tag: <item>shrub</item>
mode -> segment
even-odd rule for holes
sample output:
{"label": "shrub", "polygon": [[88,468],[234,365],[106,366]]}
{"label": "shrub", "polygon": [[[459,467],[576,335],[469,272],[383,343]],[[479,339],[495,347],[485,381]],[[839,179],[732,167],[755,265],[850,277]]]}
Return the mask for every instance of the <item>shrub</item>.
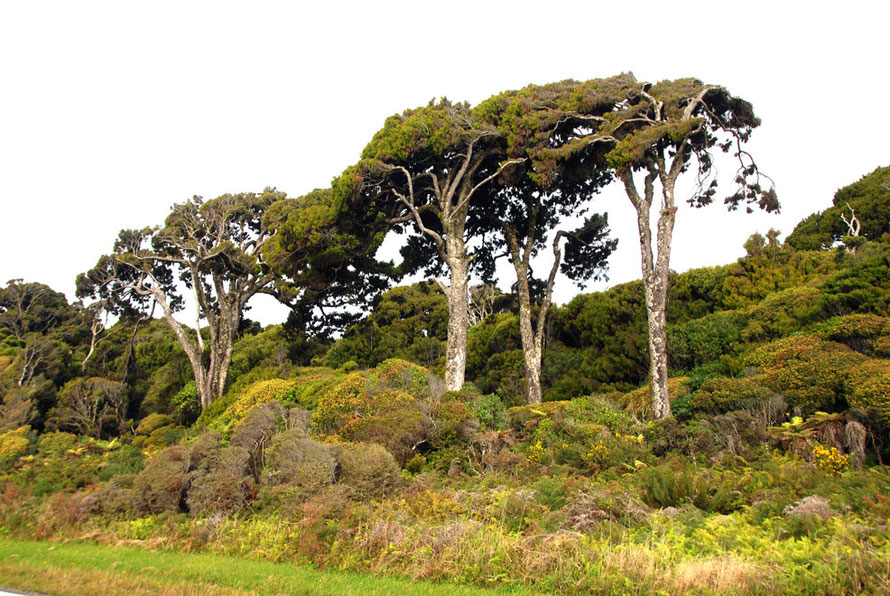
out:
{"label": "shrub", "polygon": [[748,324],[748,317],[736,311],[716,313],[669,328],[668,335],[668,349],[671,366],[683,370],[688,370],[696,366],[710,362],[729,352],[734,351],[734,347],[742,338],[742,331]]}
{"label": "shrub", "polygon": [[29,433],[31,432],[30,426],[21,426],[23,427],[0,434],[0,471],[4,471],[17,461],[18,458],[26,454],[30,447]]}
{"label": "shrub", "polygon": [[[410,394],[397,389],[379,388],[382,377],[378,377],[373,383],[367,383],[362,373],[354,373],[322,398],[313,416],[315,423],[322,432],[334,435],[346,441],[357,441],[376,442],[385,445],[401,463],[413,455],[413,446],[430,437],[431,423],[423,405]],[[387,374],[403,369],[398,366],[384,368]],[[400,371],[395,380],[406,378]],[[417,372],[420,367],[406,368]]]}
{"label": "shrub", "polygon": [[727,378],[713,378],[704,382],[699,389],[691,395],[690,405],[693,410],[702,411],[710,413],[721,413],[740,409],[753,408],[772,397],[774,393],[759,384],[756,378],[731,379]]}
{"label": "shrub", "polygon": [[371,443],[344,444],[339,451],[339,461],[340,467],[339,482],[348,487],[356,498],[363,500],[380,496],[390,493],[400,485],[400,473],[399,468],[394,458],[386,449],[379,445]]}
{"label": "shrub", "polygon": [[537,404],[530,404],[512,407],[507,410],[507,421],[510,427],[516,430],[522,430],[535,424],[543,418],[553,417],[558,410],[570,402],[567,401],[554,401]]}
{"label": "shrub", "polygon": [[135,478],[133,483],[134,513],[181,512],[190,478],[189,472],[191,456],[189,447],[178,445],[164,449],[151,458],[147,465]]}
{"label": "shrub", "polygon": [[221,417],[226,422],[230,424],[240,422],[256,404],[277,401],[286,401],[295,384],[294,380],[270,379],[250,384],[226,410]]}
{"label": "shrub", "polygon": [[98,480],[102,482],[106,482],[119,475],[135,474],[141,471],[144,467],[145,456],[141,450],[131,445],[124,444],[106,454],[105,461],[99,465],[98,472]]}
{"label": "shrub", "polygon": [[260,474],[265,463],[265,449],[272,437],[284,429],[286,412],[283,406],[277,402],[260,403],[253,407],[241,421],[237,423],[232,432],[231,439],[231,445],[244,448],[249,454],[250,468],[255,479],[259,479]]}
{"label": "shrub", "polygon": [[280,499],[281,505],[292,505],[302,502],[334,482],[337,465],[337,460],[332,446],[313,440],[297,429],[290,429],[274,437],[266,452],[266,465],[261,474],[261,481],[265,488],[264,492],[265,500],[270,503]]}
{"label": "shrub", "polygon": [[183,427],[176,425],[163,426],[153,431],[150,436],[141,441],[139,445],[144,451],[152,451],[176,444],[185,436],[185,430]]}
{"label": "shrub", "polygon": [[196,385],[194,381],[190,381],[187,385],[171,398],[171,405],[173,406],[177,423],[184,426],[191,426],[197,420],[201,413],[202,408]]}
{"label": "shrub", "polygon": [[558,414],[579,424],[593,424],[603,426],[614,432],[628,430],[633,423],[633,419],[614,402],[605,396],[597,395],[573,399],[563,406]]}
{"label": "shrub", "polygon": [[249,472],[250,455],[245,448],[230,445],[219,450],[218,455],[205,471],[199,471],[195,473],[188,491],[187,504],[190,512],[197,516],[219,513],[231,513],[240,511],[246,508],[254,493],[254,484]]}
{"label": "shrub", "polygon": [[783,337],[824,316],[825,306],[825,298],[819,289],[809,286],[800,286],[787,289],[770,295],[760,303],[745,310],[750,322],[742,332],[742,337],[745,341],[762,340]]}
{"label": "shrub", "polygon": [[[633,416],[642,417],[647,417],[651,415],[652,398],[651,385],[648,384],[635,390],[619,396],[618,400],[623,406],[626,411]],[[687,377],[676,377],[668,379],[668,391],[669,399],[672,404],[677,399],[690,393],[689,389],[685,383],[690,379]]]}
{"label": "shrub", "polygon": [[368,377],[369,388],[374,389],[388,388],[401,390],[417,399],[429,397],[430,379],[430,374],[425,368],[407,361],[398,359],[387,359],[371,371]]}
{"label": "shrub", "polygon": [[829,411],[845,408],[846,378],[866,360],[863,356],[838,343],[821,340],[813,335],[798,335],[786,338],[761,347],[748,357],[748,363],[759,367],[762,374],[760,382],[766,387],[782,394],[790,405],[799,407],[805,416],[817,411]]}
{"label": "shrub", "polygon": [[855,314],[846,316],[833,318],[825,323],[822,327],[820,334],[822,338],[842,343],[859,352],[870,355],[876,352],[878,340],[888,338],[884,331],[890,323],[890,318],[871,314]]}
{"label": "shrub", "polygon": [[449,399],[438,404],[433,411],[433,419],[436,425],[438,434],[440,438],[447,436],[455,436],[467,442],[479,429],[479,425],[469,408],[464,402],[453,399]]}
{"label": "shrub", "polygon": [[858,366],[851,372],[847,383],[849,388],[848,401],[851,407],[863,409],[874,409],[880,412],[884,419],[890,422],[890,361],[881,359],[870,359]]}
{"label": "shrub", "polygon": [[501,398],[496,394],[478,394],[467,404],[472,414],[483,428],[491,430],[503,430],[507,428],[507,410]]}
{"label": "shrub", "polygon": [[166,414],[158,413],[153,413],[142,419],[135,430],[136,435],[149,436],[156,430],[161,427],[173,425],[174,421],[172,417]]}
{"label": "shrub", "polygon": [[833,474],[837,474],[845,470],[849,467],[849,456],[840,453],[836,447],[826,447],[816,442],[813,447],[812,453],[813,463],[822,470]]}

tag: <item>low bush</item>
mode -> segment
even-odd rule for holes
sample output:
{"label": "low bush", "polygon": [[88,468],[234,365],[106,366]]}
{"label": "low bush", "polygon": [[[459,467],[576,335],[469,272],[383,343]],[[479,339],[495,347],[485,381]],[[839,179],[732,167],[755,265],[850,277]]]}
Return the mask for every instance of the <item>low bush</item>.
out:
{"label": "low bush", "polygon": [[191,461],[191,452],[188,447],[177,445],[166,448],[153,456],[142,471],[133,479],[133,514],[153,514],[165,512],[179,512],[184,510],[185,499],[190,480],[189,470]]}
{"label": "low bush", "polygon": [[174,420],[170,415],[159,413],[152,413],[142,419],[139,423],[135,430],[136,436],[149,436],[156,430],[162,427],[174,425]]}
{"label": "low bush", "polygon": [[850,374],[867,359],[842,344],[823,340],[813,335],[797,335],[773,342],[756,350],[748,357],[747,362],[760,370],[759,382],[764,386],[783,395],[789,405],[799,407],[804,416],[819,411],[840,411],[846,406],[846,381]]}
{"label": "low bush", "polygon": [[878,339],[887,338],[889,334],[885,331],[890,327],[890,318],[872,314],[854,314],[831,319],[822,325],[818,334],[824,339],[842,343],[859,352],[869,355],[876,353]]}
{"label": "low bush", "polygon": [[706,381],[690,396],[690,405],[693,411],[701,411],[713,414],[722,413],[742,409],[755,409],[775,395],[775,393],[759,384],[757,378],[743,378],[739,379],[723,378],[714,378]]}
{"label": "low bush", "polygon": [[[619,403],[624,407],[625,411],[634,416],[642,418],[647,418],[651,416],[652,400],[651,385],[648,384],[633,391],[616,396]],[[668,391],[669,399],[672,405],[677,400],[688,395],[690,391],[686,383],[690,379],[687,377],[676,377],[668,379]]]}
{"label": "low bush", "polygon": [[260,474],[265,464],[265,449],[272,437],[285,429],[287,411],[279,402],[268,402],[255,405],[240,422],[236,424],[231,434],[231,445],[243,448],[248,452],[250,458],[249,462],[251,471],[255,479],[259,479]]}
{"label": "low bush", "polygon": [[261,482],[263,486],[263,500],[268,505],[283,507],[291,507],[304,501],[335,482],[337,463],[334,447],[314,440],[298,429],[292,429],[282,432],[273,438],[266,452],[266,465],[261,474]]}
{"label": "low bush", "polygon": [[31,446],[29,435],[31,430],[29,426],[23,426],[23,427],[0,434],[0,472],[4,471],[18,461],[19,457],[25,455],[29,450]]}
{"label": "low bush", "polygon": [[244,510],[255,495],[255,487],[249,468],[250,453],[242,447],[230,446],[219,450],[218,455],[206,469],[194,473],[188,490],[187,503],[189,511],[196,516],[205,516],[216,513],[227,514]]}
{"label": "low bush", "polygon": [[[313,416],[314,422],[320,431],[347,441],[376,442],[385,446],[402,464],[414,455],[413,447],[431,438],[432,425],[424,404],[407,392],[398,389],[378,387],[382,377],[369,384],[363,373],[354,373],[323,397]],[[396,365],[385,368],[387,374],[395,375],[395,381],[406,379],[404,370],[413,371],[409,376],[412,380],[420,367],[402,369]]]}
{"label": "low bush", "polygon": [[400,469],[393,456],[382,446],[372,443],[343,444],[338,451],[339,469],[339,482],[350,489],[350,494],[356,499],[365,500],[382,496],[390,493],[400,485]]}
{"label": "low bush", "polygon": [[275,401],[286,402],[295,385],[295,380],[269,379],[254,383],[248,386],[224,412],[220,417],[222,422],[228,425],[236,424],[244,418],[252,408],[258,404]]}
{"label": "low bush", "polygon": [[847,384],[849,389],[848,399],[850,406],[856,408],[877,410],[886,421],[890,421],[890,360],[876,359],[871,359],[864,362],[850,372]]}

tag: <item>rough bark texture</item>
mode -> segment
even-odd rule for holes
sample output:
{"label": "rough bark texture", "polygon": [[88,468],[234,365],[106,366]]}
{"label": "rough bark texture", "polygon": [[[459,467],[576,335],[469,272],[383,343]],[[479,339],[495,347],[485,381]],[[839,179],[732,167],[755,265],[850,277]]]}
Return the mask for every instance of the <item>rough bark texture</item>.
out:
{"label": "rough bark texture", "polygon": [[[621,173],[627,194],[637,213],[641,255],[641,264],[647,310],[650,360],[650,378],[652,394],[652,409],[654,418],[663,418],[671,415],[668,391],[668,371],[666,317],[667,293],[669,273],[670,247],[677,208],[674,203],[674,185],[683,160],[677,159],[668,173],[661,168],[651,167],[645,178],[643,196],[638,191],[630,170]],[[662,183],[662,203],[657,224],[657,255],[653,254],[650,213],[654,195],[654,183],[658,177]]]}
{"label": "rough bark texture", "polygon": [[[467,332],[469,324],[468,311],[468,270],[469,260],[464,249],[462,258],[454,256],[450,257],[447,262],[450,270],[450,284],[447,288],[443,287],[448,300],[449,318],[446,353],[445,387],[447,391],[459,391],[463,386],[465,379],[465,371],[467,355]],[[462,240],[459,244],[463,245]]]}
{"label": "rough bark texture", "polygon": [[[506,167],[523,160],[510,160],[500,164],[493,173],[475,183],[476,176],[484,162],[494,154],[491,150],[474,151],[478,138],[469,143],[452,168],[443,179],[429,172],[413,174],[403,166],[386,166],[390,172],[400,172],[408,182],[403,192],[394,188],[392,192],[408,210],[404,216],[394,219],[393,223],[413,220],[421,233],[429,237],[435,243],[441,260],[447,265],[450,275],[450,285],[438,282],[449,300],[449,321],[446,354],[445,386],[447,391],[459,391],[464,385],[467,354],[467,332],[469,324],[469,266],[472,258],[467,251],[465,235],[468,212],[471,199],[479,188],[495,179]],[[441,223],[442,234],[424,225],[422,211],[434,212]],[[430,191],[433,201],[425,204],[420,196],[421,191]]]}
{"label": "rough bark texture", "polygon": [[520,334],[523,347],[525,380],[526,384],[526,403],[530,404],[541,403],[543,399],[541,380],[541,366],[543,350],[543,342],[547,318],[552,301],[552,292],[556,274],[561,260],[559,245],[562,233],[557,233],[553,243],[554,261],[546,287],[544,299],[539,309],[536,327],[532,322],[532,303],[529,282],[530,261],[533,250],[535,220],[534,213],[528,227],[526,238],[521,247],[515,229],[508,226],[504,228],[513,266],[517,276],[517,291],[519,299],[519,318]]}

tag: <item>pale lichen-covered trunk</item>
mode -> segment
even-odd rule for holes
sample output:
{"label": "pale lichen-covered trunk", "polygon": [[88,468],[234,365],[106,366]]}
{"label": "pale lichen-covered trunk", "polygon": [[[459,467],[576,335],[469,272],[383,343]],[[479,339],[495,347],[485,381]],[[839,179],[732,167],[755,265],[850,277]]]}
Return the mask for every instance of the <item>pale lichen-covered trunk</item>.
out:
{"label": "pale lichen-covered trunk", "polygon": [[[224,393],[233,352],[236,333],[240,323],[240,318],[243,307],[241,296],[226,296],[224,293],[219,301],[219,312],[212,314],[208,313],[209,349],[210,354],[206,366],[204,362],[205,342],[198,340],[193,342],[180,323],[174,317],[163,292],[156,292],[155,299],[162,308],[165,318],[186,354],[192,369],[198,395],[203,409],[207,407]],[[200,328],[195,332],[200,334]]]}
{"label": "pale lichen-covered trunk", "polygon": [[643,196],[638,193],[630,171],[621,174],[629,198],[636,209],[641,253],[641,264],[647,311],[650,364],[650,376],[653,416],[657,419],[668,417],[671,413],[668,389],[668,370],[666,316],[667,294],[669,275],[670,246],[677,208],[674,204],[675,169],[671,167],[671,172],[666,176],[661,176],[663,200],[657,224],[657,256],[653,254],[650,220],[650,210],[654,196],[654,182],[658,174],[652,171],[646,176]]}
{"label": "pale lichen-covered trunk", "polygon": [[442,288],[448,300],[449,318],[446,350],[445,387],[447,391],[460,391],[464,384],[467,355],[467,332],[469,325],[468,305],[469,260],[462,236],[449,236],[447,242],[447,256],[446,260],[450,273],[450,285]]}

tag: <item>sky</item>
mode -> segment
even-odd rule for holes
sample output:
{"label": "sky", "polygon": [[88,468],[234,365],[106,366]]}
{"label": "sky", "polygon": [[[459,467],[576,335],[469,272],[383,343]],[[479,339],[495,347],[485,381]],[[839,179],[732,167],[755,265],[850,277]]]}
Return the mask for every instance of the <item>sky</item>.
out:
{"label": "sky", "polygon": [[[330,2],[50,2],[0,2],[0,283],[16,278],[44,283],[74,299],[74,279],[110,250],[119,229],[161,224],[173,203],[274,186],[294,197],[323,186],[354,161],[388,116],[442,97],[474,104],[504,90],[567,79],[586,80],[632,71],[639,80],[655,81],[690,76],[721,86],[751,102],[762,121],[747,146],[762,170],[774,179],[782,207],[781,215],[729,213],[719,203],[698,211],[684,204],[677,216],[671,266],[676,270],[730,263],[744,254],[742,244],[751,233],[776,228],[786,236],[804,216],[829,206],[834,192],[880,166],[890,165],[890,79],[887,75],[889,2],[850,0],[838,3],[761,2],[650,2],[618,3],[549,1]],[[633,210],[618,185],[604,191],[594,207],[607,212],[619,248],[610,261],[609,282],[588,285],[588,292],[640,277],[639,247]],[[284,321],[284,310],[261,299],[248,316],[265,324]],[[579,291],[565,279],[558,280],[556,300],[563,303]],[[718,178],[729,191],[733,172],[727,167]],[[509,288],[508,264],[501,287]]]}

